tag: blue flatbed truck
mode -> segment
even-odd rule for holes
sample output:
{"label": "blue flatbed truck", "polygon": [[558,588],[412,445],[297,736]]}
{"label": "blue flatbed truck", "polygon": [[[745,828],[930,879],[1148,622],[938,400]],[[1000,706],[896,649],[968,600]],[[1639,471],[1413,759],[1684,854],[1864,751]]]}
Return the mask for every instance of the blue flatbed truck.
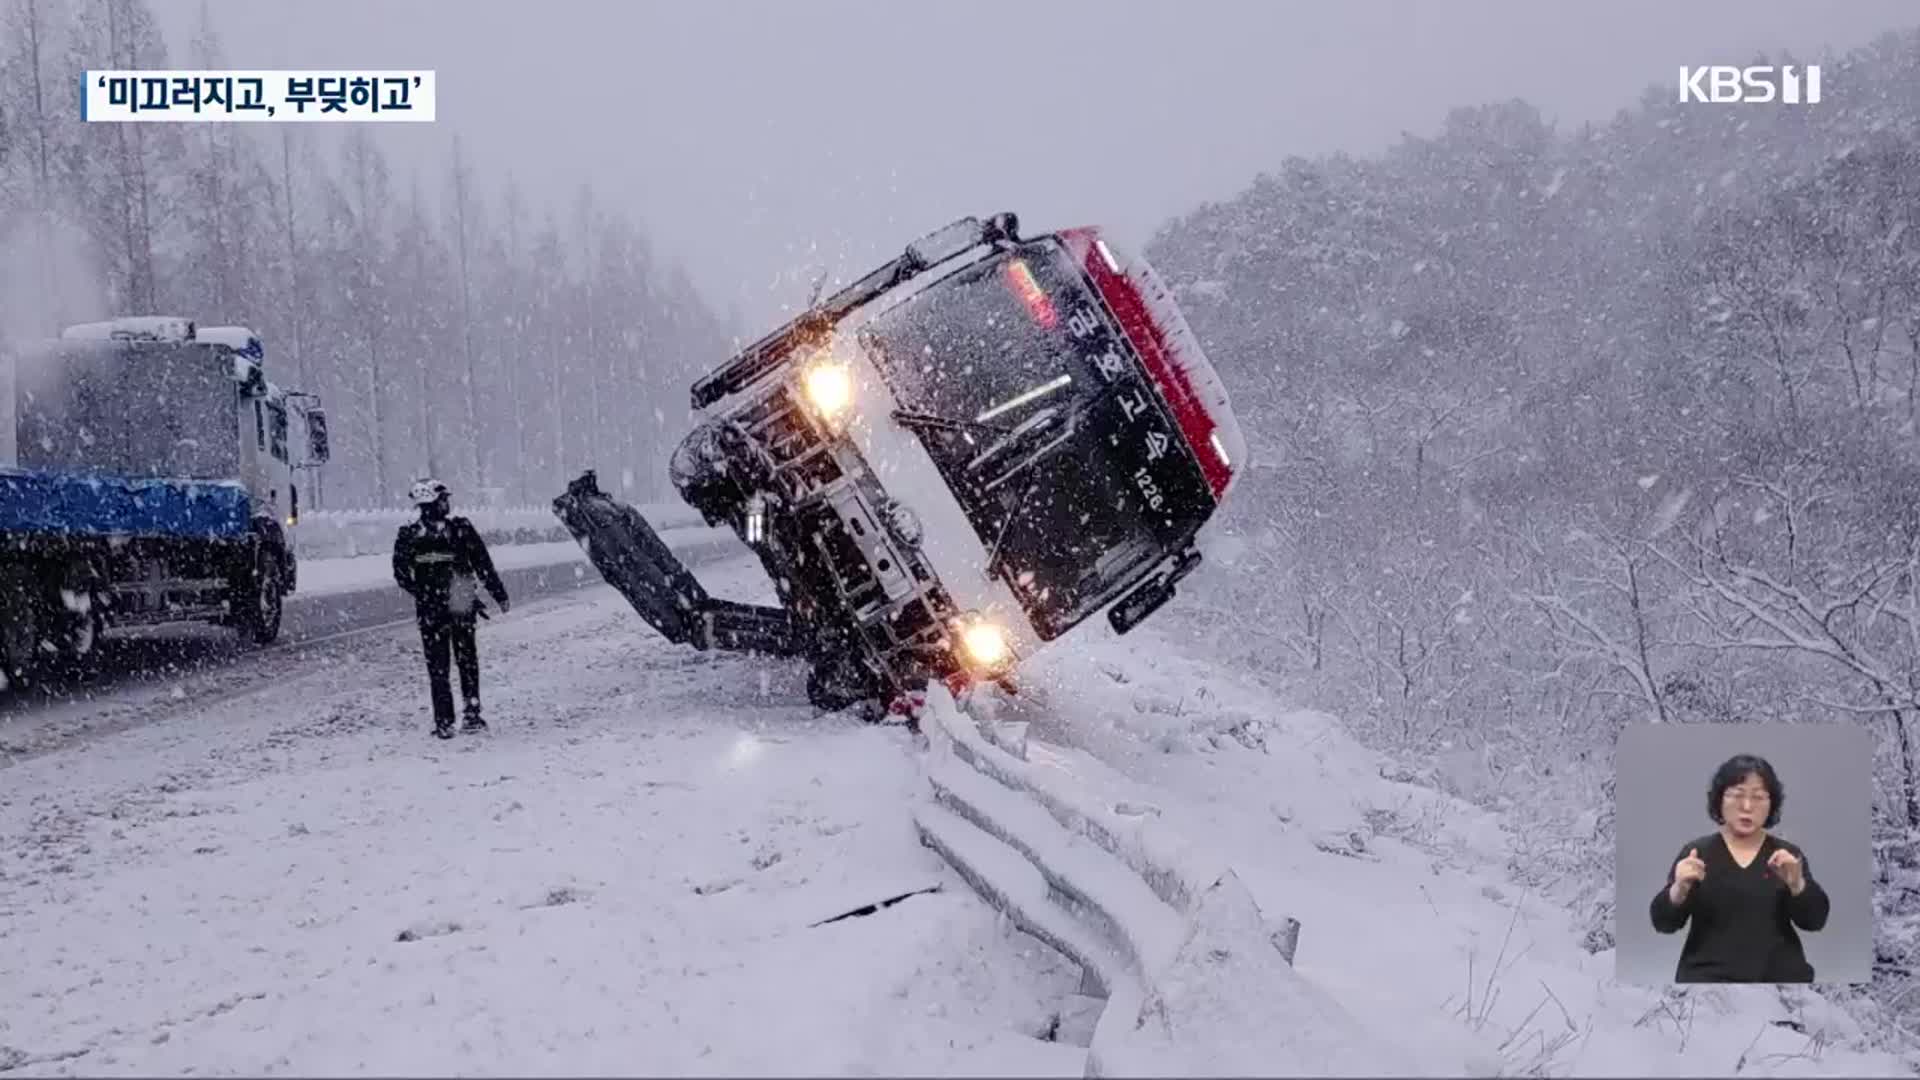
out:
{"label": "blue flatbed truck", "polygon": [[299,576],[291,532],[298,524],[304,487],[310,504],[313,475],[329,456],[324,412],[313,395],[285,392],[265,379],[263,348],[257,335],[240,327],[200,328],[185,318],[136,317],[66,328],[60,338],[0,357],[0,676],[10,683],[31,679],[51,662],[84,661],[109,628],[205,621],[232,626],[254,643],[271,643],[279,634],[284,597],[295,590]]}

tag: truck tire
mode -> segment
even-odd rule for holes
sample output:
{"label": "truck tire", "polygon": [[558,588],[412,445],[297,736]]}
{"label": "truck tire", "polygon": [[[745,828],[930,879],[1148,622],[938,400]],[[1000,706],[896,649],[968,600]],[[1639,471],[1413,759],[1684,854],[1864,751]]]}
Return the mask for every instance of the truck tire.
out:
{"label": "truck tire", "polygon": [[63,661],[81,666],[94,657],[104,625],[99,581],[91,566],[81,563],[69,566],[59,591],[50,598],[47,608],[53,624],[53,637]]}
{"label": "truck tire", "polygon": [[40,605],[38,601],[38,588],[30,570],[18,568],[11,570],[0,568],[0,682],[8,687],[17,686],[30,681],[38,663]]}
{"label": "truck tire", "polygon": [[61,625],[56,639],[62,659],[71,664],[84,665],[94,658],[103,629],[103,620],[98,611],[92,608],[83,612],[62,612]]}
{"label": "truck tire", "polygon": [[261,546],[256,553],[251,572],[238,589],[235,606],[236,624],[240,632],[256,645],[270,645],[279,637],[284,611],[284,582],[278,555],[270,548]]}
{"label": "truck tire", "polygon": [[38,635],[35,613],[28,607],[11,611],[0,617],[0,689],[30,683],[35,664],[35,651]]}

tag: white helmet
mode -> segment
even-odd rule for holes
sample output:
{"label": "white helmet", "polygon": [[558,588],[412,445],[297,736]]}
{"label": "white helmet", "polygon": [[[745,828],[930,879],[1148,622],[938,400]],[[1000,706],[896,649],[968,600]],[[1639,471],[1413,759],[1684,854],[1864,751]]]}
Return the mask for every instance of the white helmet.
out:
{"label": "white helmet", "polygon": [[443,497],[450,496],[450,489],[438,479],[424,478],[414,482],[409,491],[410,501],[417,505],[428,505]]}

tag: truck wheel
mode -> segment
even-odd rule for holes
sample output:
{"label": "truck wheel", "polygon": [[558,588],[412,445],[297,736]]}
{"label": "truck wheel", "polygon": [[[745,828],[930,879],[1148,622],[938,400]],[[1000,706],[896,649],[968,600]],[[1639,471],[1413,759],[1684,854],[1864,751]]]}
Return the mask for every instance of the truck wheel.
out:
{"label": "truck wheel", "polygon": [[30,683],[35,663],[35,654],[38,636],[36,617],[29,604],[0,620],[0,689]]}
{"label": "truck wheel", "polygon": [[37,667],[40,632],[40,587],[34,580],[31,570],[18,568],[11,570],[0,569],[0,687],[18,686],[30,681]]}
{"label": "truck wheel", "polygon": [[280,634],[284,606],[283,578],[279,569],[279,561],[269,550],[257,554],[252,574],[241,591],[238,626],[256,645],[272,644]]}
{"label": "truck wheel", "polygon": [[102,627],[102,619],[98,613],[90,609],[84,612],[68,613],[60,632],[59,645],[62,658],[74,664],[84,664],[95,656]]}
{"label": "truck wheel", "polygon": [[70,663],[81,664],[93,658],[104,623],[98,583],[91,570],[83,565],[70,567],[59,592],[49,600],[48,610],[54,624],[56,642],[62,659]]}

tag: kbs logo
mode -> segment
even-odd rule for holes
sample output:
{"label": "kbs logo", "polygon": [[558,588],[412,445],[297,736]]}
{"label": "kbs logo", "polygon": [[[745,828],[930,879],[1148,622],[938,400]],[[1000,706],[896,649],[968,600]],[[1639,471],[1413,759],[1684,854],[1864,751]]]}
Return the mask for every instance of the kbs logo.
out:
{"label": "kbs logo", "polygon": [[1789,65],[1740,67],[1724,66],[1680,67],[1679,72],[1679,102],[1756,103],[1812,104],[1820,102],[1820,68],[1816,66],[1797,67]]}

